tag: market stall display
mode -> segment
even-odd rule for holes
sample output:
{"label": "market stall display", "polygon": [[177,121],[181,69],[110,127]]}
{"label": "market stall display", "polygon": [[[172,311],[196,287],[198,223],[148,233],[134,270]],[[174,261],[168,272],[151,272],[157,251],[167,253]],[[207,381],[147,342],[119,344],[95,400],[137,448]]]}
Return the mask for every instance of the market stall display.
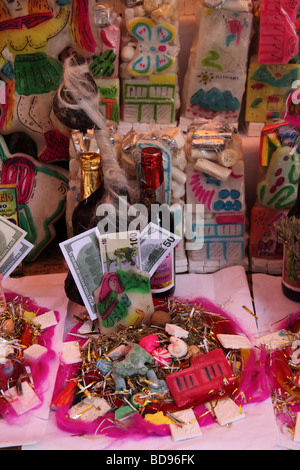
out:
{"label": "market stall display", "polygon": [[[279,283],[298,279],[299,262],[289,265],[286,276],[246,275],[246,270],[280,273],[292,256],[299,258],[298,222],[288,228],[299,180],[299,1],[197,0],[190,21],[183,21],[181,0],[125,0],[100,3],[94,0],[34,0],[21,3],[0,0],[0,107],[0,415],[0,447],[21,446],[25,449],[99,449],[127,450],[270,449],[299,447],[299,304],[286,299]],[[47,268],[55,274],[22,277],[20,262],[38,266],[40,255],[60,251],[63,274],[56,274],[53,260]],[[57,222],[65,217],[64,230],[56,237]],[[254,193],[255,204],[248,206],[248,188]],[[292,248],[284,239],[292,227]],[[256,145],[244,132],[256,133]],[[282,263],[283,243],[288,254]]]}

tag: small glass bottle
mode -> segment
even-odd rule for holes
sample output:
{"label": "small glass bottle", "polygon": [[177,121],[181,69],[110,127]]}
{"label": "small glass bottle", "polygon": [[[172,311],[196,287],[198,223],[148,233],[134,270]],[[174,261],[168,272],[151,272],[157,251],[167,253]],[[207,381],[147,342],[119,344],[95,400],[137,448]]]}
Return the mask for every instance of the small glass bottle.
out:
{"label": "small glass bottle", "polygon": [[[298,251],[298,258],[285,245],[284,249],[283,260],[282,283],[282,290],[285,296],[291,300],[296,302],[300,302],[300,244],[299,242]],[[300,180],[299,180],[297,197],[296,201],[294,205],[289,211],[287,215],[287,219],[294,217],[297,219],[300,219]]]}
{"label": "small glass bottle", "polygon": [[[163,170],[162,152],[159,148],[153,147],[147,147],[142,150],[141,155],[140,180],[140,198],[139,203],[145,205],[148,210],[148,221],[160,226],[174,233],[174,220],[173,215],[165,203],[164,171]],[[168,256],[164,260],[150,279],[151,289],[153,297],[165,298],[173,295],[175,288],[175,253],[173,249]],[[157,204],[157,209],[163,206],[164,210],[159,210],[151,211],[152,204]]]}

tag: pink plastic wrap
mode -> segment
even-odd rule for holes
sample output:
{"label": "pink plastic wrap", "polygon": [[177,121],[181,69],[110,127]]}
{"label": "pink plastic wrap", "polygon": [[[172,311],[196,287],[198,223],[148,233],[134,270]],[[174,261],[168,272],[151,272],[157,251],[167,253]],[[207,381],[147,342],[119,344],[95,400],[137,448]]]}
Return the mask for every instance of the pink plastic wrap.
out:
{"label": "pink plastic wrap", "polygon": [[262,64],[287,64],[294,57],[298,54],[299,42],[295,24],[298,10],[300,6],[299,0],[292,1],[288,0],[263,0],[261,8],[260,28],[259,45],[258,62]]}

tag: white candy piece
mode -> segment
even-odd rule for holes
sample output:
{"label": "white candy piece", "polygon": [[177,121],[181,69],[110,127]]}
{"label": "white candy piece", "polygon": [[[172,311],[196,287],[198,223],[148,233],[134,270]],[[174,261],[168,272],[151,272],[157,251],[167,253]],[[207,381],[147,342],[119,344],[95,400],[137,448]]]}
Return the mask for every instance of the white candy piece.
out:
{"label": "white candy piece", "polygon": [[221,334],[217,334],[217,337],[223,347],[227,349],[229,348],[232,349],[250,349],[254,347],[247,337],[242,335]]}
{"label": "white candy piece", "polygon": [[121,49],[120,57],[121,55],[121,60],[124,62],[130,62],[132,59],[134,55],[135,51],[134,47],[127,45]]}
{"label": "white candy piece", "polygon": [[197,419],[193,410],[191,409],[187,409],[172,413],[172,415],[180,421],[184,423],[182,426],[178,426],[178,425],[174,423],[170,423],[170,429],[172,437],[175,442],[187,439],[194,438],[202,436],[202,432]]}
{"label": "white candy piece", "polygon": [[172,180],[171,182],[172,196],[174,200],[175,200],[179,199],[183,197],[185,193],[185,186],[186,185],[177,183],[175,180]]}
{"label": "white candy piece", "polygon": [[232,399],[227,397],[214,402],[209,402],[205,403],[206,408],[212,412],[215,416],[218,422],[222,427],[230,423],[243,419],[245,415]]}
{"label": "white candy piece", "polygon": [[171,356],[180,358],[185,356],[187,353],[187,344],[181,339],[174,336],[171,336],[170,339],[171,344],[168,346],[168,350],[171,355]]}
{"label": "white candy piece", "polygon": [[199,158],[196,162],[194,168],[204,173],[206,173],[222,181],[227,181],[229,178],[231,174],[231,169],[222,166],[209,160],[201,158]]}
{"label": "white candy piece", "polygon": [[23,353],[24,359],[30,362],[38,359],[44,355],[48,350],[47,348],[41,345],[37,344],[34,344],[25,349]]}
{"label": "white candy piece", "polygon": [[35,317],[34,320],[35,323],[39,324],[42,330],[48,328],[57,324],[57,321],[56,316],[53,310],[51,310]]}
{"label": "white candy piece", "polygon": [[187,179],[187,175],[182,171],[178,168],[173,166],[172,169],[172,176],[176,182],[177,182],[180,184],[185,184]]}
{"label": "white candy piece", "polygon": [[170,336],[174,336],[180,338],[187,338],[189,334],[188,331],[177,325],[176,324],[166,323],[165,328],[165,330]]}
{"label": "white candy piece", "polygon": [[10,405],[18,415],[21,415],[41,404],[41,401],[31,386],[28,382],[22,382],[21,387],[22,385],[22,393],[20,396],[15,386],[4,392],[4,396],[11,402]]}
{"label": "white candy piece", "polygon": [[64,342],[63,345],[61,358],[64,363],[67,364],[74,364],[82,361],[81,355],[80,352],[80,346],[78,342],[79,341],[71,341],[69,342]]}
{"label": "white candy piece", "polygon": [[145,16],[146,13],[144,7],[141,5],[137,5],[139,6],[134,7],[134,16],[137,17],[141,17]]}
{"label": "white candy piece", "polygon": [[172,164],[173,168],[175,166],[182,171],[184,171],[185,168],[187,163],[184,149],[179,149],[176,153],[172,159]]}
{"label": "white candy piece", "polygon": [[129,347],[125,345],[119,345],[119,346],[115,348],[106,355],[113,361],[117,360],[122,357],[126,355],[129,349]]}
{"label": "white candy piece", "polygon": [[185,143],[185,139],[183,134],[180,129],[176,128],[171,128],[173,129],[168,129],[167,134],[172,138],[173,138],[179,148],[184,147]]}
{"label": "white candy piece", "polygon": [[220,165],[227,167],[231,167],[235,164],[238,159],[238,153],[233,149],[226,149],[221,152],[218,153],[218,157],[217,158]]}
{"label": "white candy piece", "polygon": [[70,418],[76,420],[86,422],[93,422],[98,418],[105,415],[111,409],[110,406],[106,400],[100,397],[87,397],[80,402],[71,407],[68,413]]}
{"label": "white candy piece", "polygon": [[217,159],[217,152],[213,151],[209,151],[204,149],[193,148],[191,149],[191,153],[190,155],[192,159],[204,158],[205,159],[216,161]]}

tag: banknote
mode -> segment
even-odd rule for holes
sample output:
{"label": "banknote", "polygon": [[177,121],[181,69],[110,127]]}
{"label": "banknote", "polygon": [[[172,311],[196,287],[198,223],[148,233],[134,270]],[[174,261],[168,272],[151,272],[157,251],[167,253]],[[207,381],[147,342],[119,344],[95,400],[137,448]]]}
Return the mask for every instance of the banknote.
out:
{"label": "banknote", "polygon": [[141,263],[139,237],[139,231],[133,230],[131,231],[107,234],[103,235],[99,235],[99,242],[104,272],[116,271],[118,269],[122,269],[135,268],[140,269]]}
{"label": "banknote", "polygon": [[11,255],[14,250],[20,243],[24,239],[27,234],[27,232],[10,221],[6,218],[0,215],[0,267],[7,258]]}
{"label": "banknote", "polygon": [[141,257],[141,269],[149,273],[151,277],[165,258],[176,246],[181,241],[181,237],[166,230],[151,222],[150,222],[140,234],[139,238]]}
{"label": "banknote", "polygon": [[0,268],[0,271],[3,276],[3,280],[7,278],[16,268],[32,249],[35,246],[24,238],[21,242],[14,250],[10,255],[2,264]]}
{"label": "banknote", "polygon": [[61,250],[72,274],[77,287],[81,295],[82,299],[91,319],[94,320],[97,318],[97,311],[94,298],[94,292],[100,285],[103,275],[103,265],[99,248],[99,232],[96,227],[81,234],[64,241],[59,244]]}

